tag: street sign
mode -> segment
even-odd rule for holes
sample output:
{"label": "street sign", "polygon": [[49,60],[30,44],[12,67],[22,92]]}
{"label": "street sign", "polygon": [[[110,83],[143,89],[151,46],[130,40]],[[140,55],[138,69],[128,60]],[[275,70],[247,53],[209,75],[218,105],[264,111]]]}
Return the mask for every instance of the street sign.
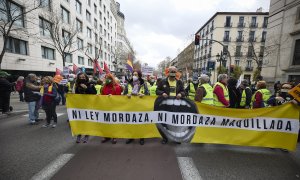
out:
{"label": "street sign", "polygon": [[300,101],[300,82],[299,84],[289,91],[288,93],[294,97],[299,103]]}

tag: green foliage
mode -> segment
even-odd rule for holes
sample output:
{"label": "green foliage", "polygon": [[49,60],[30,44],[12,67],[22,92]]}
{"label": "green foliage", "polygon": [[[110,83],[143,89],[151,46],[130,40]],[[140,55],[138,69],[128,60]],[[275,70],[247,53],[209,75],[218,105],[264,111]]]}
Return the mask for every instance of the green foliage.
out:
{"label": "green foliage", "polygon": [[239,78],[243,72],[241,67],[239,66],[234,66],[233,71],[232,73],[231,71],[231,76],[237,79],[239,79]]}
{"label": "green foliage", "polygon": [[261,76],[261,71],[258,69],[256,69],[253,74],[253,81],[257,81],[257,77]]}
{"label": "green foliage", "polygon": [[219,66],[217,69],[218,75],[221,74],[227,74],[228,71],[227,68],[226,68],[223,66]]}

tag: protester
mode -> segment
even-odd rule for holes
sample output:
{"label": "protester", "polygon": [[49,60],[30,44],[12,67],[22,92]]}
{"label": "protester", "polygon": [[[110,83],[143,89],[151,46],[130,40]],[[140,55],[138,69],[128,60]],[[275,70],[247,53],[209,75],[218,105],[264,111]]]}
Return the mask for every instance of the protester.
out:
{"label": "protester", "polygon": [[189,78],[187,84],[188,84],[186,88],[185,87],[185,91],[186,93],[188,98],[192,100],[196,99],[195,98],[195,94],[196,90],[195,89],[195,85],[193,83],[192,78]]}
{"label": "protester", "polygon": [[97,95],[101,94],[102,84],[103,84],[102,80],[98,79],[96,85],[95,86],[96,92],[97,90]]}
{"label": "protester", "polygon": [[239,92],[239,98],[238,96],[239,102],[238,100],[239,107],[237,108],[245,109],[249,109],[251,106],[251,102],[252,92],[249,86],[249,84],[247,80],[243,80],[238,88]]}
{"label": "protester", "polygon": [[12,88],[15,84],[14,83],[10,83],[7,79],[10,74],[9,74],[4,71],[0,71],[0,109],[2,110],[2,114],[9,114],[10,99],[10,95],[12,90]]}
{"label": "protester", "polygon": [[227,74],[219,74],[218,78],[218,82],[214,85],[213,89],[214,105],[220,107],[229,107],[229,93],[227,87],[228,78]]}
{"label": "protester", "polygon": [[16,87],[15,85],[16,90],[19,94],[20,103],[21,102],[25,101],[24,100],[24,98],[23,93],[24,93],[23,89],[24,77],[23,76],[19,76],[16,82]]}
{"label": "protester", "polygon": [[[141,71],[137,70],[135,70],[132,74],[132,78],[129,82],[125,88],[124,92],[123,94],[128,96],[130,98],[132,95],[137,96],[143,97],[145,95],[149,95],[149,92],[148,87],[146,83],[142,78],[142,74]],[[139,143],[141,144],[139,145],[144,145],[144,138],[141,138]],[[126,144],[130,144],[133,140],[134,139],[128,139],[126,142]]]}
{"label": "protester", "polygon": [[266,88],[266,82],[264,81],[258,81],[256,85],[256,87],[257,91],[253,94],[252,99],[252,107],[255,108],[261,108],[266,107],[268,106],[267,102],[269,99],[271,95],[270,91]]}
{"label": "protester", "polygon": [[276,97],[277,92],[278,94],[281,88],[281,84],[280,81],[277,81],[274,85],[274,94]]}
{"label": "protester", "polygon": [[[89,79],[87,75],[84,73],[82,72],[77,75],[75,87],[75,94],[95,94],[97,93],[95,87],[93,85],[89,84]],[[85,135],[83,139],[83,143],[87,143],[88,141],[89,136],[87,135]],[[76,143],[80,143],[82,135],[78,135],[77,138]]]}
{"label": "protester", "polygon": [[213,90],[210,84],[209,83],[210,80],[208,75],[204,74],[202,74],[199,78],[200,83],[198,88],[197,89],[196,93],[195,98],[194,100],[205,104],[212,105],[213,105]]}
{"label": "protester", "polygon": [[[110,95],[108,96],[115,95],[121,95],[122,92],[122,88],[116,83],[115,78],[112,74],[107,74],[105,77],[105,83],[101,91],[101,94],[104,95]],[[110,140],[112,138],[104,138],[102,141],[102,143],[104,143]],[[114,137],[111,142],[113,143],[111,144],[116,144],[117,142],[117,141]]]}
{"label": "protester", "polygon": [[162,78],[158,78],[156,81],[156,83],[155,81],[149,90],[150,94],[150,96],[156,96],[156,93],[157,85],[161,82]]}
{"label": "protester", "polygon": [[[173,66],[172,66],[168,68],[168,72],[169,70],[168,77],[164,79],[158,84],[157,85],[156,94],[165,98],[169,97],[170,96],[176,97],[178,99],[185,97],[185,94],[183,82],[181,80],[177,80],[176,78],[177,68]],[[168,142],[168,138],[162,134],[164,134],[165,133],[161,133],[163,137],[163,139],[161,142],[162,144],[166,144]]]}
{"label": "protester", "polygon": [[56,97],[58,96],[57,87],[53,80],[51,76],[47,76],[43,78],[43,87],[41,88],[42,100],[42,106],[46,114],[46,124],[41,127],[45,127],[44,128],[51,126],[51,120],[53,117],[54,123],[52,124],[52,128],[54,128],[57,126],[57,122],[56,105],[60,102],[56,102]]}
{"label": "protester", "polygon": [[227,85],[229,97],[229,108],[238,108],[239,106],[239,101],[238,103],[239,99],[240,93],[237,88],[237,81],[238,83],[237,79],[236,79],[232,77],[231,76],[228,80]]}
{"label": "protester", "polygon": [[289,93],[288,95],[288,91],[292,89],[292,86],[290,84],[286,83],[287,84],[283,84],[279,90],[277,91],[276,95],[272,95],[267,101],[267,104],[271,106],[276,106],[281,105],[285,103],[290,102],[294,99]]}
{"label": "protester", "polygon": [[74,74],[69,74],[67,86],[68,90],[67,94],[68,93],[75,93],[75,85],[76,79]]}
{"label": "protester", "polygon": [[39,121],[38,116],[39,118],[38,107],[38,103],[41,97],[40,92],[41,86],[39,85],[37,85],[37,77],[35,74],[29,73],[24,82],[23,89],[24,87],[25,102],[29,103],[28,104],[29,114],[29,121],[31,125],[33,125],[37,124],[37,121]]}

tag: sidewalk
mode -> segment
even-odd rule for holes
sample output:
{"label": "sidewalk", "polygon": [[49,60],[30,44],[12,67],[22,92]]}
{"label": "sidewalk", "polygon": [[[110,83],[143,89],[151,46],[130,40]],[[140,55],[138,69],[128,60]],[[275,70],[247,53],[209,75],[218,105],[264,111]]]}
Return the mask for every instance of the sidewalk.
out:
{"label": "sidewalk", "polygon": [[10,112],[10,115],[8,115],[0,113],[0,119],[13,116],[26,113],[28,112],[28,106],[26,102],[20,102],[19,100],[19,96],[17,92],[15,93],[11,93],[10,103],[10,107],[11,106],[13,107],[13,111]]}

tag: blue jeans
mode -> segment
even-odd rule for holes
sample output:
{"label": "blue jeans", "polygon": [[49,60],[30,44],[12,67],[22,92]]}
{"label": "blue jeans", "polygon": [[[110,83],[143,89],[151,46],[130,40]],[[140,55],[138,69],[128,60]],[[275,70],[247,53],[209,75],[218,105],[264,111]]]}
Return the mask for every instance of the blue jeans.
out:
{"label": "blue jeans", "polygon": [[31,123],[35,123],[36,121],[37,118],[38,120],[39,115],[37,107],[37,102],[35,101],[31,102],[28,102],[29,114],[29,122]]}

